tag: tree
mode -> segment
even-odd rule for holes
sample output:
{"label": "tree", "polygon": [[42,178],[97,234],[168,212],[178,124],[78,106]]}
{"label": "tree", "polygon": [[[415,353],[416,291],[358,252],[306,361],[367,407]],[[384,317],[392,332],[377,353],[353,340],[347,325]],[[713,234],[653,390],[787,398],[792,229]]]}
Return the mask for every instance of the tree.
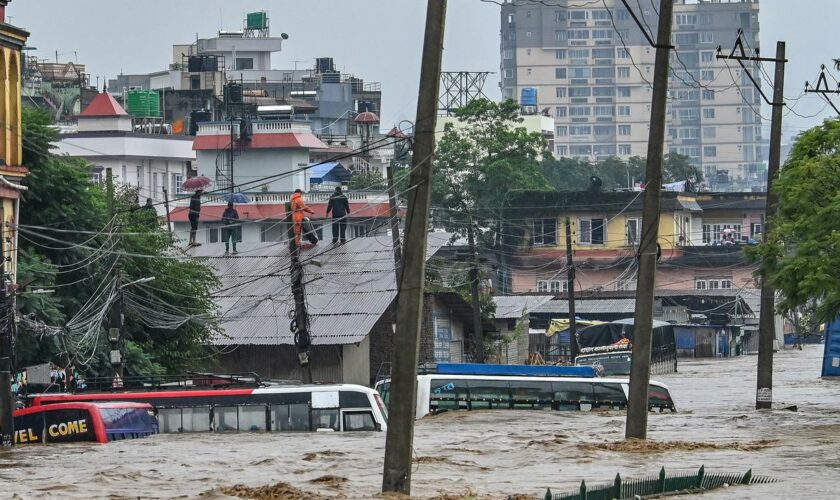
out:
{"label": "tree", "polygon": [[498,241],[502,204],[508,192],[518,189],[551,189],[540,168],[540,160],[551,157],[540,132],[530,132],[520,126],[519,105],[512,100],[498,103],[485,99],[478,99],[455,111],[455,116],[460,120],[458,126],[448,123],[436,149],[433,192],[433,203],[439,214],[438,222],[451,231],[464,236],[471,219],[476,221],[482,233],[487,233],[491,242]]}
{"label": "tree", "polygon": [[840,121],[835,118],[805,132],[798,137],[778,180],[774,184],[774,189],[779,198],[778,215],[772,219],[773,226],[769,237],[750,253],[758,259],[771,284],[781,293],[780,310],[788,313],[802,307],[812,311],[817,319],[822,322],[835,318],[840,311],[840,198]]}
{"label": "tree", "polygon": [[666,153],[665,158],[663,182],[668,183],[674,182],[689,181],[696,186],[700,184],[703,180],[703,174],[701,169],[689,162],[689,157],[676,153]]}
{"label": "tree", "polygon": [[366,170],[354,174],[349,184],[349,189],[354,190],[381,190],[386,188],[386,181],[379,170]]}
{"label": "tree", "polygon": [[564,157],[559,159],[550,156],[542,161],[540,165],[541,172],[546,179],[550,186],[559,191],[577,191],[587,189],[593,172],[592,166],[585,160]]}
{"label": "tree", "polygon": [[[24,182],[28,188],[21,202],[20,252],[18,282],[27,283],[29,288],[47,288],[55,292],[48,295],[20,294],[18,305],[26,320],[19,331],[19,359],[25,363],[53,361],[63,365],[73,363],[85,369],[88,375],[110,373],[105,326],[92,321],[91,336],[84,339],[85,353],[78,352],[80,344],[73,329],[67,327],[61,335],[50,329],[44,334],[43,324],[62,328],[96,293],[101,284],[110,282],[115,275],[114,265],[119,259],[123,283],[154,276],[153,284],[126,288],[125,331],[128,341],[126,358],[130,374],[177,372],[206,366],[207,344],[217,327],[214,306],[209,294],[218,283],[211,269],[201,262],[178,258],[178,250],[170,236],[147,210],[135,210],[135,190],[120,190],[116,198],[116,218],[110,222],[104,189],[90,181],[89,166],[84,161],[51,154],[49,144],[58,138],[45,112],[24,108],[23,120],[24,142],[24,162],[31,172]],[[109,306],[106,300],[98,306],[102,312]]]}

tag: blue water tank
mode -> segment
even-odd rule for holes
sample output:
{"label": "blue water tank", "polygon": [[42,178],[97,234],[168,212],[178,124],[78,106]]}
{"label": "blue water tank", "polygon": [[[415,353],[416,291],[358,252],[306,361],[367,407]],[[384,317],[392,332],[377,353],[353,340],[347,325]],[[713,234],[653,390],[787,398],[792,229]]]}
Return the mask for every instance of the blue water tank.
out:
{"label": "blue water tank", "polygon": [[527,87],[521,90],[521,96],[520,105],[525,106],[537,106],[537,88]]}

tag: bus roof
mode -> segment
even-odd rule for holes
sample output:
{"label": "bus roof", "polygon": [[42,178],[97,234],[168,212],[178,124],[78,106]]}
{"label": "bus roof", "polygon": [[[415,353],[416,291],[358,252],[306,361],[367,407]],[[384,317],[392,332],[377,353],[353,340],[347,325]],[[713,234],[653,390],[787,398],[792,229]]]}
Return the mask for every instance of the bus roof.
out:
{"label": "bus roof", "polygon": [[117,409],[122,408],[135,409],[133,408],[151,410],[152,406],[148,403],[130,402],[119,401],[115,402],[80,402],[69,402],[59,403],[43,406],[35,406],[21,409],[14,411],[14,416],[22,416],[34,413],[49,411],[55,411],[73,409],[82,409],[86,410],[93,409]]}
{"label": "bus roof", "polygon": [[597,376],[595,369],[589,366],[565,366],[543,365],[510,365],[463,363],[438,363],[430,373],[456,375],[490,375],[513,376],[554,377],[568,377],[593,378]]}

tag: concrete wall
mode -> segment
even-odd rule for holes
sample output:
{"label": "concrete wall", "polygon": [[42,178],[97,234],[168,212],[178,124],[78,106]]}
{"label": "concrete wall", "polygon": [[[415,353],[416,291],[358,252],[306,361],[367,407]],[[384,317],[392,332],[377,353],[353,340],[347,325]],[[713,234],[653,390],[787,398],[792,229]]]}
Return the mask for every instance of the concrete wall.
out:
{"label": "concrete wall", "polygon": [[[309,151],[305,149],[246,149],[241,156],[236,157],[234,161],[234,184],[239,185],[272,176],[289,173],[305,167],[309,164]],[[253,192],[258,192],[262,190],[263,186],[267,186],[266,190],[270,192],[291,192],[297,189],[306,190],[309,184],[308,171],[303,171],[262,182],[243,186],[242,191]],[[219,151],[215,150],[200,150],[196,152],[199,174],[216,180],[216,161]]]}
{"label": "concrete wall", "polygon": [[[264,378],[282,380],[302,380],[302,372],[298,362],[296,346],[291,345],[240,345],[220,356],[216,364],[212,364],[206,369],[226,373],[242,373],[253,372]],[[342,345],[330,346],[314,345],[311,351],[311,360],[313,380],[318,383],[342,383]]]}
{"label": "concrete wall", "polygon": [[352,383],[367,386],[369,382],[371,366],[370,363],[370,338],[369,336],[357,344],[348,344],[342,346],[342,379],[343,383]]}

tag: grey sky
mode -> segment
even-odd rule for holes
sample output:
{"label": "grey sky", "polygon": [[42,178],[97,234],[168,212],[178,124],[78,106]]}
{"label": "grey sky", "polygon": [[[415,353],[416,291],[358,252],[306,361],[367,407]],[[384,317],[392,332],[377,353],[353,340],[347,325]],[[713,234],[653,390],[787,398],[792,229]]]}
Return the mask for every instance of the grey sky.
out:
{"label": "grey sky", "polygon": [[[171,61],[171,45],[213,35],[221,26],[227,29],[240,27],[244,12],[268,9],[274,35],[285,32],[291,37],[273,61],[274,68],[311,66],[315,57],[332,55],[341,69],[371,81],[381,81],[383,92],[383,128],[403,119],[414,119],[426,1],[420,0],[139,0],[14,0],[7,9],[12,23],[32,31],[29,45],[37,47],[38,57],[54,59],[57,49],[61,60],[72,60],[74,50],[92,75],[112,77],[119,73],[144,73],[164,69]],[[832,57],[840,57],[840,50],[834,42],[837,25],[837,0],[762,0],[760,14],[762,55],[772,55],[776,40],[786,40],[789,63],[786,74],[786,96],[792,99],[801,95],[805,80],[815,81],[821,63],[830,64]],[[499,5],[478,0],[449,0],[443,70],[499,71]],[[829,107],[814,118],[804,119],[790,113],[785,117],[785,137],[835,114]],[[810,94],[800,99],[793,110],[803,115],[814,115],[826,106],[817,95]],[[491,97],[498,98],[498,75],[492,75],[484,90]],[[840,95],[835,99],[840,109]],[[769,108],[762,115],[770,117]]]}

